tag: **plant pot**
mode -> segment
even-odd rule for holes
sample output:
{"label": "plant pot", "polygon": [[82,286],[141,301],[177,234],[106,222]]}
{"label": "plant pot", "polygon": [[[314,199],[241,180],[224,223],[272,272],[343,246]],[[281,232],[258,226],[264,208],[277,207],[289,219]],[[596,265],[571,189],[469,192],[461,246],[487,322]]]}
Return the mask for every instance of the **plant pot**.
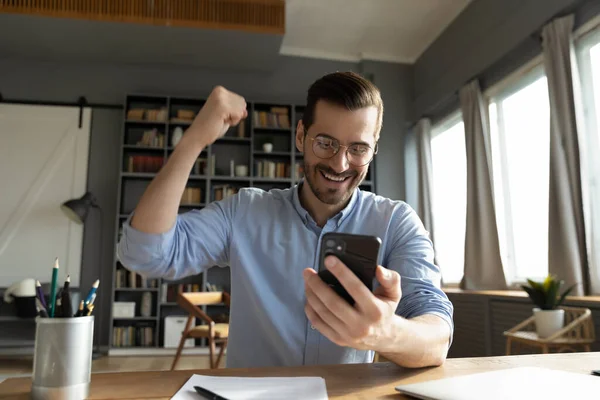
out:
{"label": "plant pot", "polygon": [[564,309],[542,310],[538,308],[534,308],[533,311],[535,319],[536,326],[536,330],[539,338],[545,338],[550,336],[559,330],[563,328],[564,324]]}

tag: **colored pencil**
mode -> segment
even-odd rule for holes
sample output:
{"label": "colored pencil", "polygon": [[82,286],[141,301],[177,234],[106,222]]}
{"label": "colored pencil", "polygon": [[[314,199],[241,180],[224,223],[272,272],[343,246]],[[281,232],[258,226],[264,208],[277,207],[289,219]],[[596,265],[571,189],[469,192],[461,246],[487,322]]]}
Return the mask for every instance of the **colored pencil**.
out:
{"label": "colored pencil", "polygon": [[50,318],[53,318],[54,316],[56,304],[56,295],[58,276],[59,263],[58,262],[58,256],[55,260],[55,262],[52,273],[51,287],[50,298],[50,310],[49,314]]}

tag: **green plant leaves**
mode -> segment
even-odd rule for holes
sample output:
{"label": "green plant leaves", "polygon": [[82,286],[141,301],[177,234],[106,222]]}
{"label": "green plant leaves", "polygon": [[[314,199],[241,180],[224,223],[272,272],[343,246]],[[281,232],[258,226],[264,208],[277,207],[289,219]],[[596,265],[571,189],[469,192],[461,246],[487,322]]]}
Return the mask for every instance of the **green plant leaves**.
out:
{"label": "green plant leaves", "polygon": [[566,297],[574,288],[576,284],[570,287],[559,296],[559,291],[564,282],[563,280],[558,280],[554,275],[548,275],[543,282],[536,282],[530,279],[527,279],[529,286],[521,285],[521,286],[527,293],[534,304],[542,310],[552,310],[562,305]]}
{"label": "green plant leaves", "polygon": [[[545,307],[542,309],[549,310],[554,309],[556,304],[559,287],[562,282],[552,281],[547,285],[548,289],[546,290],[545,297]],[[543,285],[546,287],[546,284]]]}
{"label": "green plant leaves", "polygon": [[522,286],[522,287],[528,294],[530,298],[535,305],[541,309],[544,309],[545,305],[545,296],[543,292],[532,287]]}

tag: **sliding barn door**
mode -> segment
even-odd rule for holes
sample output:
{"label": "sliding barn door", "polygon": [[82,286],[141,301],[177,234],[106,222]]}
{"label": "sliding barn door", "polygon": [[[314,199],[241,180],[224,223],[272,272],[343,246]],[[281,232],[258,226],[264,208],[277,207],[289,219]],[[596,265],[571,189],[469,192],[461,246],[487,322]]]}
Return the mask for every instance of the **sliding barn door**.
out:
{"label": "sliding barn door", "polygon": [[60,258],[60,282],[70,273],[72,286],[79,286],[83,233],[83,227],[72,222],[61,212],[60,205],[65,201],[82,195],[86,192],[90,132],[91,110],[83,109],[82,124],[79,128],[80,110],[74,107],[40,106],[0,104],[0,287],[6,287],[24,278],[33,278],[49,283],[55,256]]}

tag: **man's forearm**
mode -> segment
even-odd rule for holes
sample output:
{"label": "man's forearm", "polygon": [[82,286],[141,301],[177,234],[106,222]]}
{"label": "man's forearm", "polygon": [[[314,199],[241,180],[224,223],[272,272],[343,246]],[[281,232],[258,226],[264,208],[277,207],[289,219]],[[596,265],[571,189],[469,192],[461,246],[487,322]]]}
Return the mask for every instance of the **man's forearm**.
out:
{"label": "man's forearm", "polygon": [[450,329],[447,323],[438,316],[426,314],[412,319],[405,319],[397,315],[392,325],[389,338],[382,338],[381,350],[377,351],[385,358],[401,366],[414,368],[432,366],[438,366],[442,364],[446,358],[450,337]]}
{"label": "man's forearm", "polygon": [[131,224],[133,228],[146,233],[164,233],[172,227],[176,219],[181,198],[189,177],[190,172],[199,154],[205,146],[186,140],[185,134],[169,158],[167,162],[148,187],[137,205]]}

